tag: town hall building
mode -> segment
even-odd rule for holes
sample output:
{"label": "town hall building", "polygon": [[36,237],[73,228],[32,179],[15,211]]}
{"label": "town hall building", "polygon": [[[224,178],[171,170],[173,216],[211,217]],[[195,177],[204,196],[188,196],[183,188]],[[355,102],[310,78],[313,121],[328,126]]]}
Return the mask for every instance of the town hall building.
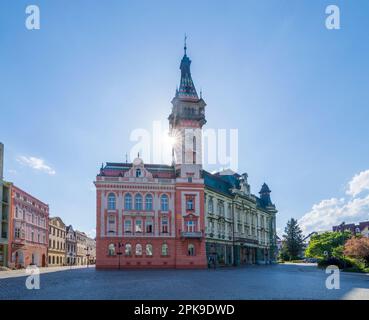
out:
{"label": "town hall building", "polygon": [[118,163],[108,162],[102,166],[95,180],[96,192],[96,268],[205,268],[211,265],[232,265],[275,262],[276,232],[275,221],[277,211],[269,196],[271,192],[266,183],[262,186],[259,197],[251,194],[246,173],[240,175],[230,170],[226,170],[212,174],[202,168],[202,127],[206,124],[205,113],[206,102],[198,95],[192,79],[190,69],[191,61],[187,55],[186,49],[180,65],[181,75],[180,84],[172,101],[172,110],[168,118],[170,134],[174,139],[172,154],[173,160],[172,165],[156,164],[146,164],[139,156],[131,163]]}

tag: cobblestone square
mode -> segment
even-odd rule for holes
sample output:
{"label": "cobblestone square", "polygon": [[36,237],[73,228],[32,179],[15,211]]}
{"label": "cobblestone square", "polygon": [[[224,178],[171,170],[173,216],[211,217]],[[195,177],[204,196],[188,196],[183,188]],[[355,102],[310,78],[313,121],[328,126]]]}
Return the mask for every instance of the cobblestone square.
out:
{"label": "cobblestone square", "polygon": [[325,282],[328,276],[325,271],[310,265],[272,265],[270,266],[253,266],[238,268],[224,268],[212,270],[97,270],[93,267],[76,269],[64,269],[60,271],[40,273],[40,290],[28,290],[25,286],[26,277],[19,274],[15,277],[0,279],[0,299],[136,299],[140,300],[151,299],[264,299],[369,299],[369,276],[362,274],[340,273],[340,290],[328,290],[325,286]]}

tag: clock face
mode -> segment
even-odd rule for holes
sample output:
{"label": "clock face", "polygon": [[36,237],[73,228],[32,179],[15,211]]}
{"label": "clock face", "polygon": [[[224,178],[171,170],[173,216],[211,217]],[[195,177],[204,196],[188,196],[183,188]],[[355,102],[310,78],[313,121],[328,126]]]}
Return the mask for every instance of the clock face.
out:
{"label": "clock face", "polygon": [[142,160],[140,158],[136,158],[135,160],[134,158],[133,164],[137,166],[138,165],[142,164]]}

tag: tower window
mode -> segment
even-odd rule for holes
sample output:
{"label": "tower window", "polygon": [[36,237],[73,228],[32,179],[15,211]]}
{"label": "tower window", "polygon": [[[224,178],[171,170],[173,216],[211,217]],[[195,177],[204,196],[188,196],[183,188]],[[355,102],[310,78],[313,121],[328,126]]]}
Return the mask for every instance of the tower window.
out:
{"label": "tower window", "polygon": [[139,169],[136,169],[136,177],[140,177],[141,175],[141,169],[137,168]]}

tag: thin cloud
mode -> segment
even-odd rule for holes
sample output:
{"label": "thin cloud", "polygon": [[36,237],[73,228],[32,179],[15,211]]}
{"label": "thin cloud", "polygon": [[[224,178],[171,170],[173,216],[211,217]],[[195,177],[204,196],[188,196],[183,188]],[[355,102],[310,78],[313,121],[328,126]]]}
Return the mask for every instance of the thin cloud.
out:
{"label": "thin cloud", "polygon": [[18,156],[16,160],[21,164],[25,166],[27,166],[35,170],[37,170],[45,173],[51,175],[55,175],[56,171],[51,167],[45,163],[43,159],[30,156],[29,157],[25,156]]}

